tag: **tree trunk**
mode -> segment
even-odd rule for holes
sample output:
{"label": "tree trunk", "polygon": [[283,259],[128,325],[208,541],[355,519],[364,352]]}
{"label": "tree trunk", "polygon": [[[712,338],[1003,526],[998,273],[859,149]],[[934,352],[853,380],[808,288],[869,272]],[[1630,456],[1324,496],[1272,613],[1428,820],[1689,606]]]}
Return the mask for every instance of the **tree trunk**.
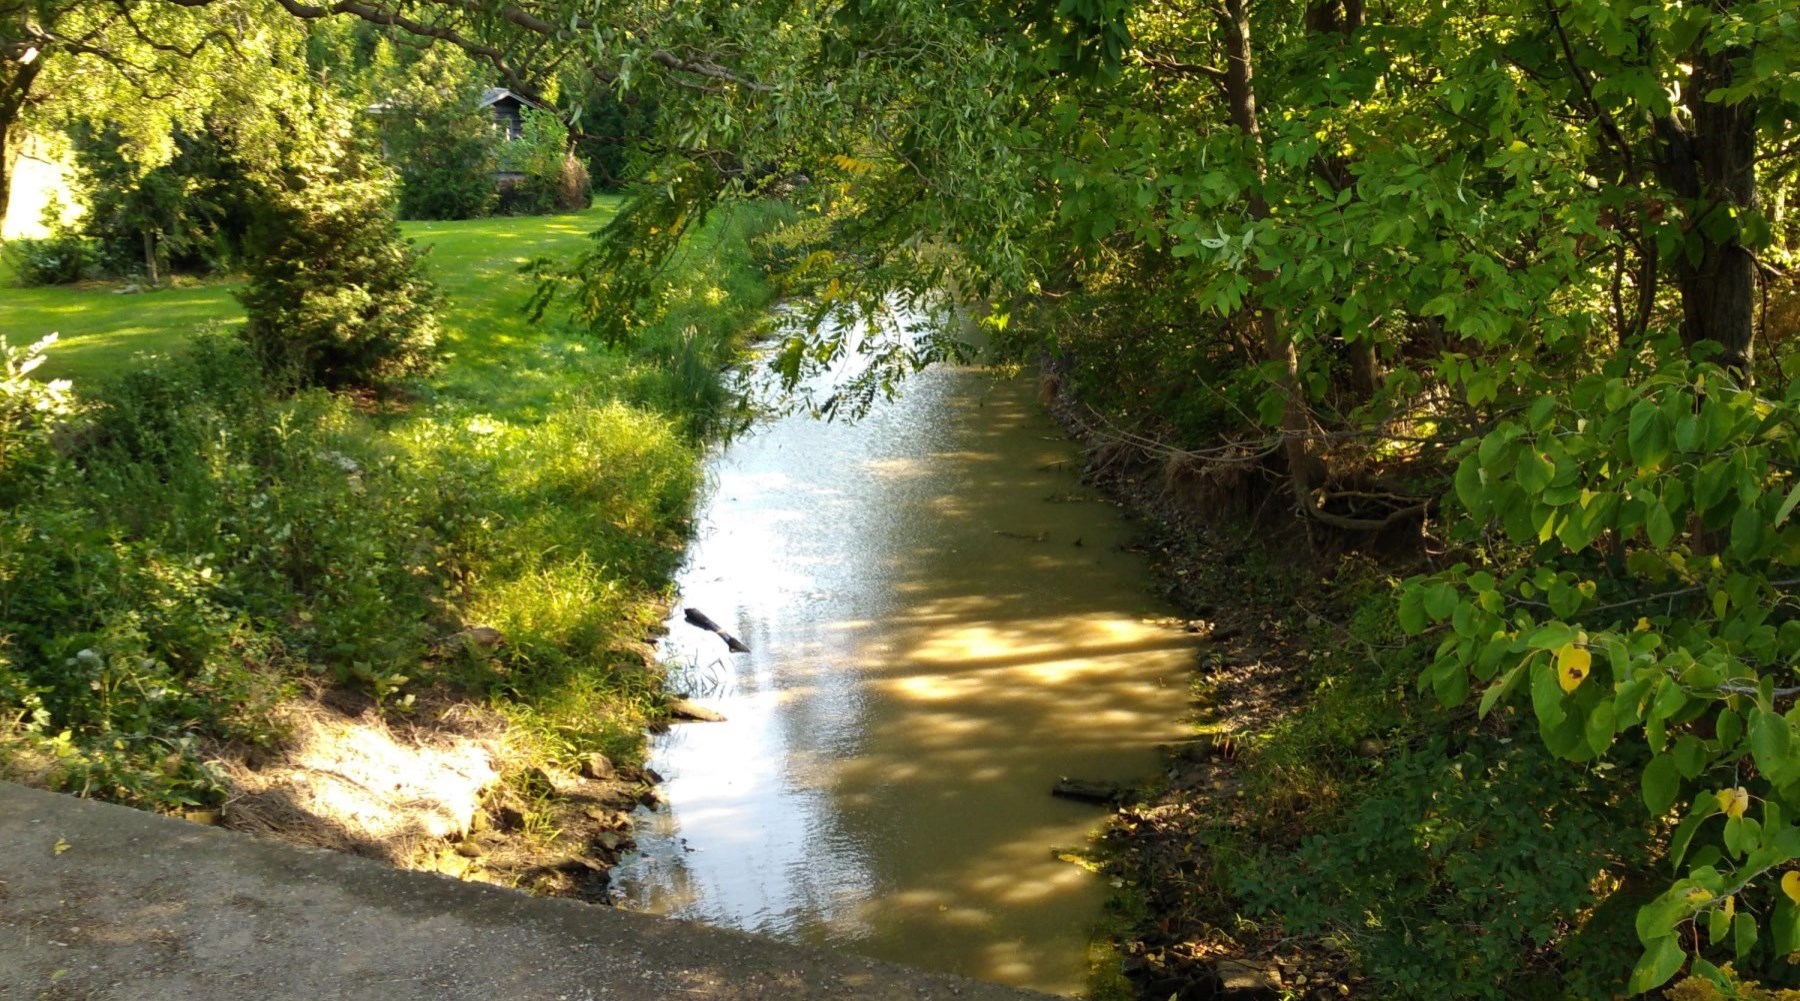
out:
{"label": "tree trunk", "polygon": [[[1291,488],[1300,511],[1310,514],[1315,508],[1312,492],[1320,477],[1319,461],[1311,448],[1311,416],[1300,377],[1298,351],[1277,313],[1264,307],[1256,288],[1273,282],[1275,273],[1255,266],[1250,275],[1254,286],[1244,302],[1254,319],[1267,358],[1278,365],[1277,388],[1284,396],[1281,426]],[[1252,154],[1257,187],[1250,192],[1247,200],[1253,220],[1264,221],[1272,214],[1261,186],[1267,181],[1267,165],[1261,146],[1247,0],[1223,0],[1221,24],[1226,48],[1226,64],[1222,86],[1233,123],[1244,136]]]}
{"label": "tree trunk", "polygon": [[4,220],[9,209],[14,165],[19,154],[18,143],[21,137],[20,120],[25,103],[44,61],[41,56],[24,65],[0,63],[0,221]]}
{"label": "tree trunk", "polygon": [[1699,252],[1677,251],[1672,268],[1683,304],[1682,337],[1689,348],[1708,340],[1723,347],[1722,362],[1749,375],[1754,358],[1753,332],[1756,283],[1754,255],[1740,241],[1735,224],[1724,239],[1706,236],[1707,224],[1719,225],[1714,214],[1731,212],[1740,216],[1757,208],[1755,174],[1756,106],[1751,100],[1730,105],[1706,100],[1708,94],[1732,83],[1732,60],[1746,55],[1740,48],[1708,54],[1698,41],[1688,55],[1695,67],[1688,93],[1691,125],[1672,115],[1655,122],[1660,145],[1656,166],[1659,181],[1683,202],[1689,241],[1697,241]]}
{"label": "tree trunk", "polygon": [[143,245],[147,279],[150,286],[154,287],[159,285],[159,275],[156,240],[152,231],[147,229],[142,232]]}

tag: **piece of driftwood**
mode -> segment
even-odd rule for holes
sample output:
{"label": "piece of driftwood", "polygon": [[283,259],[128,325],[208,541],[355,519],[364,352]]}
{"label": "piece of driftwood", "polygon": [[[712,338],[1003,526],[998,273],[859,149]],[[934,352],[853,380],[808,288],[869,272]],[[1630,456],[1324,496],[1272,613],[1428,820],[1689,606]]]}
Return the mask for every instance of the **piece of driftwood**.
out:
{"label": "piece of driftwood", "polygon": [[714,633],[724,640],[730,652],[737,653],[749,653],[749,648],[737,638],[726,631],[708,616],[696,609],[690,607],[684,609],[684,617],[689,624]]}
{"label": "piece of driftwood", "polygon": [[673,697],[668,699],[666,705],[672,719],[701,722],[725,722],[727,717],[716,711],[696,704],[685,698]]}
{"label": "piece of driftwood", "polygon": [[1120,799],[1121,789],[1115,784],[1088,780],[1063,778],[1053,786],[1052,795],[1062,798],[1103,805],[1113,805]]}

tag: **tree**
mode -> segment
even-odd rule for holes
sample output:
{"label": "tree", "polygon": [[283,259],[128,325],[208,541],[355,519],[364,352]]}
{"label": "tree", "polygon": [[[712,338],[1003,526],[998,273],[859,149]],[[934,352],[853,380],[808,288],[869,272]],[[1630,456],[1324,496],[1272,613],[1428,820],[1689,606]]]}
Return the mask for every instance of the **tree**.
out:
{"label": "tree", "polygon": [[249,260],[245,286],[237,294],[249,315],[244,334],[269,374],[286,384],[331,387],[382,386],[430,367],[436,341],[438,292],[423,273],[421,258],[401,236],[394,216],[393,174],[353,133],[345,107],[316,91],[308,105],[284,114],[285,135],[277,158],[257,171],[264,194],[248,238]]}
{"label": "tree", "polygon": [[399,210],[402,219],[467,219],[489,214],[496,201],[494,174],[496,139],[492,119],[476,106],[484,89],[471,59],[459,49],[449,46],[433,46],[408,63],[378,74],[371,92],[381,95],[376,104],[384,151],[401,178]]}
{"label": "tree", "polygon": [[10,194],[11,169],[23,136],[29,132],[51,133],[80,118],[103,123],[116,131],[125,158],[145,169],[166,164],[174,155],[177,129],[198,133],[210,108],[258,106],[293,79],[299,36],[297,22],[253,0],[228,0],[192,7],[160,0],[0,0],[0,214]]}

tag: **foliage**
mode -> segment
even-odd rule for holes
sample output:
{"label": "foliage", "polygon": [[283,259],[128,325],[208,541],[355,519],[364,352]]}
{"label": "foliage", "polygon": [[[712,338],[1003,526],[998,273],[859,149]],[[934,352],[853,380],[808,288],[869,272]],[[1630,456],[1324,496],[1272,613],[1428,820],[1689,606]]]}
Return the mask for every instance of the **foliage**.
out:
{"label": "foliage", "polygon": [[606,191],[622,190],[636,175],[644,157],[637,148],[652,136],[655,108],[643,100],[629,103],[620,98],[614,88],[603,88],[580,105],[571,123],[572,129],[582,133],[576,143],[595,188]]}
{"label": "foliage", "polygon": [[[633,353],[588,351],[584,338],[522,324],[528,282],[496,266],[544,248],[580,243],[580,223],[558,219],[413,227],[439,246],[433,260],[445,285],[461,294],[445,326],[460,350],[405,413],[372,418],[351,398],[272,385],[246,344],[223,336],[200,337],[185,351],[89,387],[60,428],[30,416],[29,476],[11,458],[0,480],[0,771],[92,795],[162,808],[215,801],[223,791],[205,763],[221,742],[278,740],[268,709],[304,678],[365,689],[399,708],[421,686],[459,686],[464,695],[492,699],[534,754],[568,759],[596,748],[625,761],[636,755],[659,683],[629,649],[660,616],[660,592],[679,554],[701,446],[691,432],[706,416],[628,401],[681,402],[660,392],[659,361]],[[691,285],[719,282],[760,306],[771,296],[750,274],[747,223],[691,259]],[[689,324],[738,345],[742,315],[702,295],[678,305]],[[471,652],[439,641],[473,623],[500,627],[506,641],[495,651]],[[7,384],[28,415],[48,414],[46,384],[23,376]],[[96,301],[88,293],[62,292],[65,310]],[[163,309],[167,293],[138,300],[141,311]]]}
{"label": "foliage", "polygon": [[[1473,526],[1496,526],[1490,551],[1521,547],[1531,561],[1491,561],[1504,576],[1462,564],[1409,588],[1401,607],[1402,620],[1415,632],[1436,621],[1451,627],[1425,680],[1446,703],[1461,702],[1478,683],[1483,713],[1514,690],[1528,692],[1545,746],[1568,760],[1619,759],[1657,817],[1681,805],[1667,860],[1681,878],[1639,916],[1638,932],[1647,951],[1633,979],[1634,991],[1657,986],[1680,969],[1703,923],[1713,944],[1725,938],[1740,966],[1800,950],[1795,894],[1783,892],[1778,877],[1800,853],[1800,826],[1791,821],[1800,757],[1790,723],[1792,666],[1800,656],[1800,624],[1791,613],[1792,567],[1800,561],[1800,530],[1788,523],[1800,490],[1792,478],[1796,395],[1770,398],[1714,365],[1675,361],[1642,375],[1625,367],[1579,380],[1564,394],[1540,396],[1524,414],[1501,422],[1469,450],[1456,473],[1456,493]],[[1629,745],[1614,751],[1618,737],[1641,735],[1648,757]]]}
{"label": "foliage", "polygon": [[238,295],[249,317],[244,333],[267,372],[292,384],[334,387],[383,384],[429,368],[436,339],[438,293],[423,272],[421,259],[402,238],[392,212],[392,177],[350,132],[341,108],[322,98],[309,114],[296,117],[280,161],[266,170],[267,193],[249,233],[250,261],[245,285]]}
{"label": "foliage", "polygon": [[380,101],[379,125],[384,151],[400,175],[399,216],[406,219],[469,219],[488,215],[498,200],[493,172],[498,141],[488,112],[475,108],[483,91],[472,60],[458,49],[439,46],[428,50],[403,71],[393,73],[399,80]]}
{"label": "foliage", "polygon": [[[1419,999],[1496,998],[1531,996],[1610,997],[1624,981],[1616,956],[1631,940],[1628,908],[1594,900],[1592,888],[1620,867],[1614,833],[1646,822],[1633,803],[1618,804],[1600,777],[1566,771],[1545,751],[1532,745],[1480,743],[1458,749],[1440,737],[1386,762],[1337,819],[1291,852],[1273,853],[1240,870],[1236,890],[1257,910],[1279,915],[1287,933],[1304,936],[1344,936],[1366,975],[1385,985],[1384,996]],[[1363,916],[1353,928],[1341,920],[1348,911]],[[1565,940],[1577,928],[1575,945]]]}
{"label": "foliage", "polygon": [[238,265],[255,195],[249,177],[227,147],[227,139],[204,125],[191,132],[178,126],[172,138],[174,150],[168,162],[148,169],[128,159],[117,127],[80,125],[70,131],[78,196],[85,209],[78,226],[93,241],[101,268],[114,275],[141,273],[154,277],[169,270],[206,273],[231,270]]}
{"label": "foliage", "polygon": [[94,269],[94,250],[80,234],[63,232],[41,238],[23,238],[7,241],[0,251],[12,273],[13,281],[21,287],[32,287],[71,284],[92,276]]}
{"label": "foliage", "polygon": [[528,107],[522,114],[522,130],[518,139],[502,144],[499,157],[500,170],[521,175],[503,188],[499,208],[507,214],[537,214],[578,211],[591,204],[591,183],[587,167],[570,152],[569,129],[555,112]]}
{"label": "foliage", "polygon": [[78,225],[94,243],[104,270],[116,275],[157,274],[171,269],[186,272],[222,272],[238,265],[255,191],[222,137],[206,126],[193,131],[175,128],[175,152],[164,165],[147,169],[127,159],[117,127],[84,125],[71,130],[77,192],[85,210]]}
{"label": "foliage", "polygon": [[50,334],[24,348],[12,348],[0,334],[0,501],[10,500],[13,492],[30,483],[33,468],[53,459],[50,444],[55,422],[69,416],[75,410],[67,380],[40,381],[29,376],[45,362],[46,352],[58,340],[55,334]]}

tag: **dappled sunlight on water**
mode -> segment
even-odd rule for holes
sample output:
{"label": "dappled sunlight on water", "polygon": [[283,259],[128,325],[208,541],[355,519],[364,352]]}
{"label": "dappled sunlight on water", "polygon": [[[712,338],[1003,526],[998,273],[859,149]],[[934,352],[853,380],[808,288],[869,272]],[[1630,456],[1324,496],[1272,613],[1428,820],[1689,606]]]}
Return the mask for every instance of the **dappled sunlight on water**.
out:
{"label": "dappled sunlight on water", "polygon": [[1031,400],[1030,387],[967,370],[935,369],[918,378],[904,397],[851,426],[787,417],[727,449],[712,465],[714,487],[681,583],[680,605],[698,608],[749,643],[752,653],[729,656],[718,638],[674,619],[664,652],[684,665],[677,682],[729,716],[728,723],[678,725],[653,745],[670,808],[639,821],[643,855],[614,873],[617,886],[641,905],[669,914],[847,948],[883,958],[1066,993],[1081,988],[1086,940],[1103,895],[1097,876],[1055,857],[1058,849],[1079,849],[1104,818],[1101,810],[1048,796],[1059,776],[1133,782],[1155,770],[1154,744],[1177,738],[1193,644],[1145,592],[1146,566],[1121,549],[1131,530],[1110,505],[1077,499],[1076,452]]}

